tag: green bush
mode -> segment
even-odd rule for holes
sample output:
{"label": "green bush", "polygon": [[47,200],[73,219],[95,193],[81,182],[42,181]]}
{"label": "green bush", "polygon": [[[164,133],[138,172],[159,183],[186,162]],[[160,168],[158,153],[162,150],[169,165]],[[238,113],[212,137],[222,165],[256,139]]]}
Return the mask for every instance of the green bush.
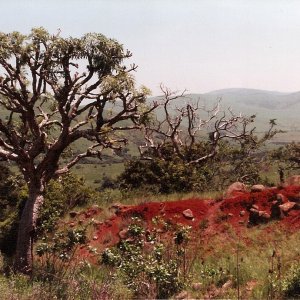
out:
{"label": "green bush", "polygon": [[210,142],[200,142],[192,148],[185,150],[184,157],[178,157],[174,152],[170,144],[165,145],[162,151],[162,157],[156,157],[150,152],[146,154],[153,159],[149,160],[141,160],[130,161],[126,164],[125,169],[119,178],[120,185],[121,189],[126,190],[142,189],[156,193],[191,192],[191,191],[200,192],[215,190],[222,190],[232,182],[239,181],[249,184],[253,184],[260,181],[259,169],[260,165],[257,162],[259,155],[256,149],[250,149],[252,145],[239,145],[225,142],[220,145],[219,152],[213,157],[202,162],[194,163],[188,163],[209,152]]}
{"label": "green bush", "polygon": [[0,251],[7,256],[12,256],[15,251],[18,225],[18,222],[22,208],[24,204],[27,197],[27,192],[23,186],[23,182],[9,170],[10,169],[1,163],[0,184]]}
{"label": "green bush", "polygon": [[43,206],[41,210],[38,222],[38,233],[40,234],[46,231],[53,231],[56,225],[57,220],[66,213],[75,207],[85,205],[91,202],[94,198],[94,193],[90,188],[86,186],[84,180],[72,174],[67,174],[59,180],[51,180],[46,189],[45,198]]}
{"label": "green bush", "polygon": [[295,299],[299,299],[300,297],[300,265],[298,264],[296,265],[292,265],[285,278],[283,281],[283,292],[285,297],[289,299],[291,298]]}
{"label": "green bush", "polygon": [[134,217],[133,223],[129,225],[127,233],[129,239],[122,240],[117,247],[105,250],[102,255],[101,263],[110,266],[118,271],[117,276],[121,278],[126,286],[133,291],[136,298],[150,298],[165,299],[170,297],[177,293],[185,287],[187,279],[186,270],[184,270],[185,251],[189,236],[189,227],[179,227],[173,234],[173,242],[169,243],[160,241],[159,235],[156,229],[149,231],[145,231],[142,225],[142,221]]}

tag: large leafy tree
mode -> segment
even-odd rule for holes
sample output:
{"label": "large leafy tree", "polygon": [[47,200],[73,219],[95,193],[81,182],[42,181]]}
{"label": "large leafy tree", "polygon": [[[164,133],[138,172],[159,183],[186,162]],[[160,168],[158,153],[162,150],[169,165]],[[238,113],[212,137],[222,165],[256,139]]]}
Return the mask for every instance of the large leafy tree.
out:
{"label": "large leafy tree", "polygon": [[[127,140],[117,132],[138,128],[144,118],[154,107],[147,110],[144,104],[147,91],[144,87],[137,91],[132,73],[136,68],[135,64],[128,66],[123,61],[131,57],[131,53],[124,50],[121,44],[100,34],[90,33],[80,38],[62,38],[60,34],[52,35],[42,28],[35,28],[28,36],[15,31],[8,34],[0,33],[0,159],[12,161],[18,166],[28,186],[29,196],[22,212],[18,234],[16,254],[16,268],[25,273],[32,272],[32,247],[38,215],[44,200],[45,186],[51,179],[65,173],[83,157],[100,156],[104,148],[116,149]],[[90,146],[81,153],[63,155],[72,144],[81,139],[87,139]]]}

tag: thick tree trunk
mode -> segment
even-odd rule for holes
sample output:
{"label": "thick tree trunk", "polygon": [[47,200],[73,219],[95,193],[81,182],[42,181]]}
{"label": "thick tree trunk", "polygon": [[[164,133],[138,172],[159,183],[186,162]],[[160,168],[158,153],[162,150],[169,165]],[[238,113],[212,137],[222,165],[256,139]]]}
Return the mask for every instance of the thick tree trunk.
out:
{"label": "thick tree trunk", "polygon": [[43,186],[38,184],[34,185],[29,185],[29,196],[27,200],[23,209],[19,225],[17,243],[16,249],[15,266],[16,270],[25,274],[29,274],[32,272],[33,260],[33,251],[32,253],[33,245],[33,240],[36,228],[36,224],[39,212],[44,200],[43,191]]}

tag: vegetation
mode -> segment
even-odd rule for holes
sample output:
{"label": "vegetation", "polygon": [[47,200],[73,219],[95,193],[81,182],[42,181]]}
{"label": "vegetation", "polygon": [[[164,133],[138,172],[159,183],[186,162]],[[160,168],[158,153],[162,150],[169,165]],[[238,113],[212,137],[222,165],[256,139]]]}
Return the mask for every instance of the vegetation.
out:
{"label": "vegetation", "polygon": [[[137,68],[133,65],[128,68],[122,61],[131,57],[130,51],[125,51],[119,43],[100,34],[87,34],[80,38],[63,38],[58,35],[51,35],[42,28],[36,28],[28,35],[23,35],[17,32],[0,34],[0,64],[1,68],[0,81],[0,108],[6,112],[0,117],[0,159],[15,162],[22,174],[28,187],[28,196],[21,214],[16,250],[16,268],[25,273],[30,273],[32,264],[32,245],[40,210],[43,204],[45,188],[48,182],[53,178],[68,172],[70,168],[83,158],[96,156],[101,157],[102,149],[119,149],[121,144],[127,141],[117,133],[138,128],[153,108],[148,108],[143,104],[148,91],[144,88],[136,90],[133,77],[129,74]],[[88,148],[79,153],[72,153],[70,146],[82,138],[90,142]]]}
{"label": "vegetation", "polygon": [[[184,93],[178,95],[162,86],[162,95],[149,105],[145,100],[149,92],[146,88],[136,89],[132,73],[136,68],[135,64],[129,67],[123,62],[132,55],[118,43],[99,34],[87,34],[80,38],[64,38],[59,35],[51,35],[42,28],[36,28],[28,36],[16,32],[0,35],[0,158],[1,162],[0,185],[0,283],[1,297],[19,299],[135,299],[153,298],[162,299],[178,296],[196,298],[279,299],[300,297],[299,245],[300,231],[277,225],[281,222],[271,220],[248,230],[243,218],[236,229],[229,221],[234,215],[220,210],[218,215],[210,215],[196,226],[192,211],[175,211],[174,218],[183,218],[190,226],[177,224],[173,219],[165,218],[164,201],[191,197],[192,193],[211,193],[216,200],[208,203],[220,207],[221,193],[232,182],[239,181],[249,185],[271,182],[267,167],[279,174],[282,187],[287,173],[299,170],[299,143],[293,143],[271,150],[266,145],[277,133],[275,120],[271,120],[265,134],[254,128],[255,116],[236,115],[230,108],[225,114],[219,103],[209,108],[192,101],[182,104]],[[143,219],[142,212],[130,215],[131,206],[125,208],[118,202],[129,204],[142,203],[150,199],[159,201],[159,215],[149,220]],[[102,236],[101,229],[113,227],[120,242],[115,243],[108,235],[102,243],[109,246],[103,251],[93,247]],[[280,205],[285,196],[276,194],[265,200]],[[292,194],[292,206],[299,209],[299,194]],[[242,203],[243,214],[254,209],[247,206],[252,200],[250,193],[248,203]],[[137,153],[130,144],[122,148],[129,140],[137,145],[140,157],[133,158]],[[121,223],[112,224],[112,220],[120,215],[123,208],[125,212]],[[215,219],[217,224],[216,228],[209,227]],[[89,184],[75,173],[88,178]],[[135,134],[125,134],[137,129],[141,130]],[[241,203],[230,203],[238,208]],[[95,219],[91,211],[94,204]],[[94,157],[102,159],[101,165]],[[74,173],[69,170],[76,165]],[[117,157],[112,158],[112,151]]]}

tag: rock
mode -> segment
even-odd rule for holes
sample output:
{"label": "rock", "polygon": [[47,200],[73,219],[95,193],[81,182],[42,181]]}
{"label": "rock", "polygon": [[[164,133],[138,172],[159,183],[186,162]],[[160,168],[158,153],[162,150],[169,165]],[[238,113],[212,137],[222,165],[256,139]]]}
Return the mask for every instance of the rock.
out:
{"label": "rock", "polygon": [[252,208],[256,210],[259,210],[259,207],[256,205],[252,205]]}
{"label": "rock", "polygon": [[251,192],[263,192],[261,191],[265,190],[265,186],[260,184],[256,184],[258,185],[253,185],[251,188]]}
{"label": "rock", "polygon": [[239,222],[238,223],[242,225],[243,223],[244,225],[244,220],[239,220]]}
{"label": "rock", "polygon": [[263,222],[266,222],[271,218],[270,214],[264,211],[259,211],[259,216]]}
{"label": "rock", "polygon": [[296,186],[300,186],[300,175],[295,175],[293,176],[292,176],[286,179],[286,184]]}
{"label": "rock", "polygon": [[294,208],[296,204],[295,202],[286,202],[286,203],[279,205],[280,210],[285,214],[289,214],[287,213]]}
{"label": "rock", "polygon": [[232,213],[228,213],[227,216],[230,218],[234,216]]}
{"label": "rock", "polygon": [[73,222],[68,225],[73,228],[73,226],[74,228],[76,224]]}
{"label": "rock", "polygon": [[242,193],[247,192],[247,188],[246,185],[240,182],[236,182],[232,184],[227,188],[226,194],[225,192],[225,197],[228,198],[236,196],[237,193]]}
{"label": "rock", "polygon": [[93,240],[98,240],[98,236],[96,234],[94,237],[93,235]]}
{"label": "rock", "polygon": [[270,219],[271,218],[269,214],[268,213],[264,211],[260,211],[254,208],[251,208],[249,214],[249,225],[256,225],[264,223],[267,223]]}
{"label": "rock", "polygon": [[243,210],[241,212],[240,210],[240,215],[241,217],[245,215],[246,212]]}
{"label": "rock", "polygon": [[193,212],[189,209],[187,209],[182,212],[182,213],[185,218],[189,219],[193,219],[194,217]]}
{"label": "rock", "polygon": [[72,218],[76,217],[78,213],[74,211],[70,211],[72,212],[69,212],[69,216]]}
{"label": "rock", "polygon": [[128,230],[129,229],[125,228],[119,232],[119,237],[122,239],[126,239],[128,236]]}
{"label": "rock", "polygon": [[195,283],[194,282],[191,286],[191,287],[194,291],[198,291],[202,288],[203,284],[199,282]]}

